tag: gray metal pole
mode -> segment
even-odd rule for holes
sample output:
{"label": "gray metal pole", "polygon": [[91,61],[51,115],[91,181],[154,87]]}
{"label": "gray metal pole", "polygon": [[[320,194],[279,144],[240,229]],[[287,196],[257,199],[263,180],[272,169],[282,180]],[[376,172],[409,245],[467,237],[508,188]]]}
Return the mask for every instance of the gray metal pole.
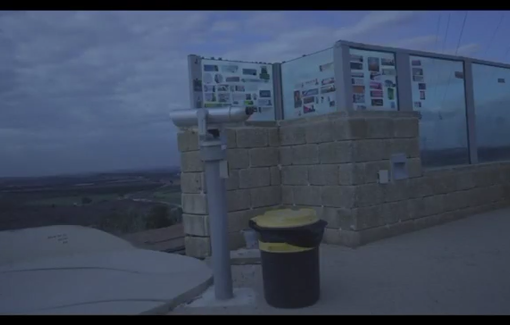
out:
{"label": "gray metal pole", "polygon": [[209,221],[211,235],[212,263],[214,280],[215,298],[221,300],[231,299],[233,296],[233,292],[230,259],[230,253],[228,241],[228,231],[227,206],[225,181],[220,174],[220,162],[225,159],[225,151],[222,147],[222,142],[218,139],[216,140],[203,141],[201,145],[201,155],[205,165],[205,175],[208,199]]}

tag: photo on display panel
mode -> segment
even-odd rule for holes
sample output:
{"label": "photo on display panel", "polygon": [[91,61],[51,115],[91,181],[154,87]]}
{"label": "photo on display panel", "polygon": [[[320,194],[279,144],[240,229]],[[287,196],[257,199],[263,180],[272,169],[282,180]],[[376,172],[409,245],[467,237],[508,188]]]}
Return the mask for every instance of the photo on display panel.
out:
{"label": "photo on display panel", "polygon": [[373,99],[371,100],[372,106],[383,106],[383,99]]}
{"label": "photo on display panel", "polygon": [[382,89],[382,84],[379,82],[371,81],[370,84],[370,88],[373,89]]}
{"label": "photo on display panel", "polygon": [[350,64],[351,70],[362,70],[363,68],[363,64],[361,63],[355,62],[351,62]]}
{"label": "photo on display panel", "polygon": [[371,72],[370,75],[370,79],[373,80],[377,81],[381,80],[382,75],[381,74],[380,72]]}
{"label": "photo on display panel", "polygon": [[412,68],[412,75],[415,76],[423,76],[423,69],[421,68]]}
{"label": "photo on display panel", "polygon": [[381,65],[384,66],[395,66],[395,62],[393,58],[392,59],[386,58],[382,58],[381,61]]}
{"label": "photo on display panel", "polygon": [[368,70],[372,72],[379,72],[380,70],[380,59],[375,57],[368,57],[367,61],[368,63]]}
{"label": "photo on display panel", "polygon": [[387,88],[387,96],[389,100],[394,100],[395,98],[395,89],[393,88]]}
{"label": "photo on display panel", "polygon": [[350,62],[352,62],[363,63],[364,59],[362,55],[360,55],[350,54]]}
{"label": "photo on display panel", "polygon": [[319,66],[319,71],[322,72],[328,71],[333,69],[333,62],[329,62],[331,63],[324,64]]}

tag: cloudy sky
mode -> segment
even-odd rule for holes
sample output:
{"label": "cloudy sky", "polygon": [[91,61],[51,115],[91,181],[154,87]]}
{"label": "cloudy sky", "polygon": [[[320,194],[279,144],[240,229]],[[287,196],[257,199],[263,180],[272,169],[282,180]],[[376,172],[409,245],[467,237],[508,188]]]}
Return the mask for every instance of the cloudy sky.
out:
{"label": "cloudy sky", "polygon": [[502,41],[510,30],[510,18],[501,12],[470,12],[460,39],[465,12],[331,12],[202,12],[198,11],[188,12],[106,12],[0,12],[0,176],[26,176],[136,168],[162,167],[179,164],[175,138],[175,129],[167,118],[168,110],[189,107],[186,56],[191,53],[230,59],[276,62],[295,58],[330,46],[338,39],[431,51],[453,53],[504,62],[509,62],[507,47]]}

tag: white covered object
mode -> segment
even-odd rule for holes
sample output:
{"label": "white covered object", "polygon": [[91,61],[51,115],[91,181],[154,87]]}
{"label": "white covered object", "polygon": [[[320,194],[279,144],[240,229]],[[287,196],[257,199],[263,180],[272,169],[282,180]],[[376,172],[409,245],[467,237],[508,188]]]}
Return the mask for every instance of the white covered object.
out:
{"label": "white covered object", "polygon": [[122,314],[165,313],[170,308],[204,291],[211,281],[211,271],[203,262],[189,257],[146,250],[138,249],[127,242],[110,234],[94,229],[76,226],[53,226],[0,232],[0,314]]}

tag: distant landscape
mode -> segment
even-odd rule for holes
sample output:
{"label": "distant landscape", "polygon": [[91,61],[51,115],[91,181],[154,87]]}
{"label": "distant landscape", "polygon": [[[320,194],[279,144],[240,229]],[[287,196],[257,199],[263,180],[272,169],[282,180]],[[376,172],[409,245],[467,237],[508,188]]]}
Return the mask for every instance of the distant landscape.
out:
{"label": "distant landscape", "polygon": [[182,217],[179,168],[166,169],[114,172],[88,174],[22,178],[0,178],[0,230],[7,230],[54,225],[77,225],[93,227],[118,235],[134,233],[150,229],[162,228],[181,223]]}

